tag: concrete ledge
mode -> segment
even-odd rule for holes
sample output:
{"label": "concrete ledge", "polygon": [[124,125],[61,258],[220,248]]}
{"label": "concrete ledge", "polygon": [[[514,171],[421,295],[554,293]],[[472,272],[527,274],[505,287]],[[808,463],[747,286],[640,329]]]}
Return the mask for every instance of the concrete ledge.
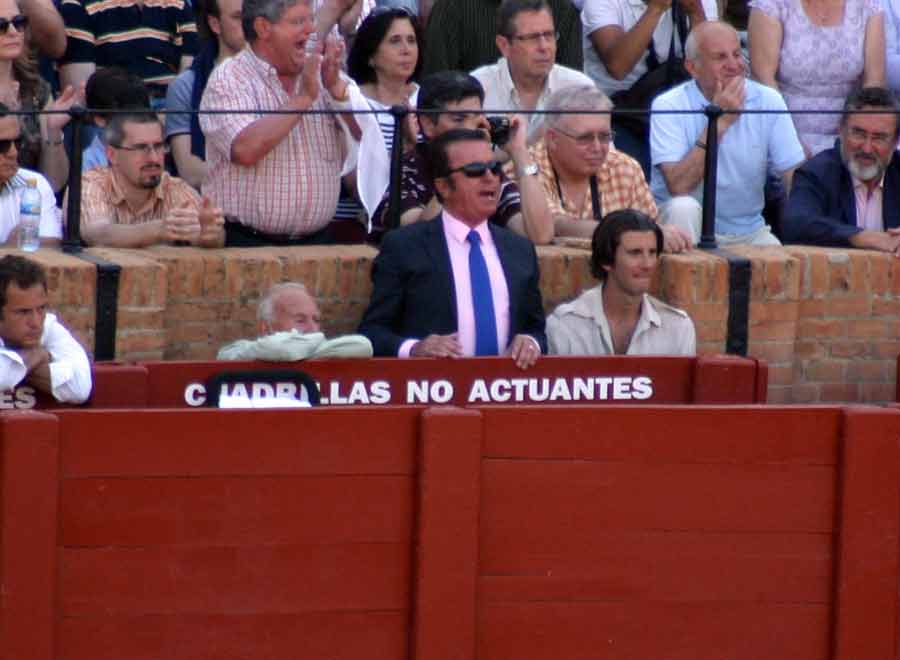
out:
{"label": "concrete ledge", "polygon": [[[766,359],[770,366],[769,401],[774,403],[843,402],[882,402],[894,399],[897,356],[900,352],[900,268],[893,257],[875,252],[790,246],[785,248],[732,248],[752,262],[749,333],[749,355]],[[290,280],[302,281],[317,295],[328,334],[353,332],[372,293],[369,272],[375,250],[367,246],[207,250],[167,247],[138,250],[91,249],[87,252],[122,266],[118,298],[117,360],[211,359],[222,343],[255,334],[255,306],[261,293],[274,283]],[[689,312],[697,325],[700,354],[722,353],[725,347],[729,294],[727,261],[720,257],[696,251],[686,255],[664,255],[654,293]],[[90,350],[94,341],[96,274],[93,264],[56,251],[40,249],[34,257],[49,269],[52,305]],[[548,311],[592,284],[588,251],[551,246],[538,249],[545,307]]]}

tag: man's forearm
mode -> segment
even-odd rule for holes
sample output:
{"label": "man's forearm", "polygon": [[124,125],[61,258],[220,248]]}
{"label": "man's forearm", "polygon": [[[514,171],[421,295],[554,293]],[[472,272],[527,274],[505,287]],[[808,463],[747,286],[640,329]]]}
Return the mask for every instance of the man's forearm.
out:
{"label": "man's forearm", "polygon": [[[286,138],[289,133],[301,120],[302,116],[297,114],[274,114],[264,116],[245,127],[235,138],[231,146],[231,161],[244,166],[252,166],[261,160]],[[282,109],[295,111],[308,109],[313,103],[304,97],[304,101],[288,102]]]}
{"label": "man's forearm", "polygon": [[[521,199],[521,211],[525,234],[534,244],[541,245],[550,243],[554,236],[554,230],[553,221],[541,183],[538,176],[526,175],[518,177],[518,183]],[[515,159],[516,167],[521,171],[519,159]]]}
{"label": "man's forearm", "polygon": [[96,245],[123,248],[139,248],[146,247],[160,243],[163,230],[163,221],[159,220],[133,225],[106,224],[92,225],[83,225],[81,231],[82,237],[88,245]]}

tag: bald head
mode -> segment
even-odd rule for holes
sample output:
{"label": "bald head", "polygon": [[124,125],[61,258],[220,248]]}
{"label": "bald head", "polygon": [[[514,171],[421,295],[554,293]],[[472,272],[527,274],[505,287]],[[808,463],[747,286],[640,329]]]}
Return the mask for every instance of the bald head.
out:
{"label": "bald head", "polygon": [[705,43],[708,39],[711,36],[728,40],[733,39],[739,47],[740,43],[739,33],[729,24],[721,21],[704,21],[691,30],[685,43],[685,58],[689,60],[697,60],[700,56]]}
{"label": "bald head", "polygon": [[736,80],[745,78],[746,68],[738,34],[729,24],[718,21],[705,21],[693,29],[689,35],[685,45],[685,67],[708,100],[713,101],[721,90],[728,88],[737,89],[742,83]]}
{"label": "bald head", "polygon": [[320,332],[320,313],[315,299],[310,295],[305,286],[299,283],[283,283],[273,287],[259,303],[258,312],[258,334],[262,336],[278,332],[297,330],[303,333]]}

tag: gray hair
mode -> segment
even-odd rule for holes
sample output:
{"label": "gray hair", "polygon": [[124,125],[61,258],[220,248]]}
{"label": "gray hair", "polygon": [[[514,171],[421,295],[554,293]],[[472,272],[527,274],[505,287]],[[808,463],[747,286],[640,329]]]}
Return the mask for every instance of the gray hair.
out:
{"label": "gray hair", "polygon": [[543,122],[542,131],[551,128],[557,127],[568,115],[558,113],[567,113],[580,112],[589,113],[598,111],[602,112],[612,110],[613,104],[607,95],[594,85],[583,84],[564,87],[551,94],[544,109],[551,114],[546,114]]}
{"label": "gray hair", "polygon": [[122,145],[125,138],[125,123],[146,124],[157,124],[162,128],[162,123],[159,118],[155,113],[148,111],[138,111],[131,113],[114,114],[105,128],[103,136],[105,144],[113,146],[118,146]]}
{"label": "gray hair", "polygon": [[307,288],[302,283],[292,282],[286,282],[272,286],[260,301],[258,305],[257,316],[258,321],[264,321],[269,322],[274,319],[275,306],[278,299],[282,294],[290,291],[294,291],[311,296]]}
{"label": "gray hair", "polygon": [[255,42],[258,36],[253,25],[255,18],[262,17],[272,23],[278,22],[286,10],[300,3],[309,4],[311,0],[242,0],[242,28],[247,42]]}
{"label": "gray hair", "polygon": [[700,58],[701,54],[700,49],[700,41],[704,33],[717,27],[722,27],[727,28],[732,31],[740,44],[740,38],[738,32],[729,24],[723,21],[705,21],[696,27],[690,30],[684,46],[685,60],[695,61]]}

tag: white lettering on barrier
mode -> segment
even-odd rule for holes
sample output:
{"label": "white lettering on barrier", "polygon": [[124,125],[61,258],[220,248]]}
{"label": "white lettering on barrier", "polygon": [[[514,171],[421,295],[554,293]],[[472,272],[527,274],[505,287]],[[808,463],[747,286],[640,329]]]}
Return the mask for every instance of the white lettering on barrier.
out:
{"label": "white lettering on barrier", "polygon": [[36,403],[36,393],[33,387],[27,386],[24,386],[0,392],[0,409],[30,409],[35,407]]}
{"label": "white lettering on barrier", "polygon": [[516,403],[535,403],[549,401],[582,401],[648,399],[653,395],[652,379],[646,376],[626,377],[563,378],[537,378],[495,379],[489,382],[484,379],[475,379],[469,391],[467,403],[505,403],[511,400]]}
{"label": "white lettering on barrier", "polygon": [[195,382],[193,383],[189,383],[185,389],[184,398],[187,405],[193,407],[199,407],[204,405],[206,401],[206,390],[204,384]]}
{"label": "white lettering on barrier", "polygon": [[444,404],[450,401],[454,394],[454,386],[448,380],[442,379],[432,382],[424,380],[420,381],[407,381],[407,390],[406,403],[411,404],[421,403],[425,404],[432,403]]}

